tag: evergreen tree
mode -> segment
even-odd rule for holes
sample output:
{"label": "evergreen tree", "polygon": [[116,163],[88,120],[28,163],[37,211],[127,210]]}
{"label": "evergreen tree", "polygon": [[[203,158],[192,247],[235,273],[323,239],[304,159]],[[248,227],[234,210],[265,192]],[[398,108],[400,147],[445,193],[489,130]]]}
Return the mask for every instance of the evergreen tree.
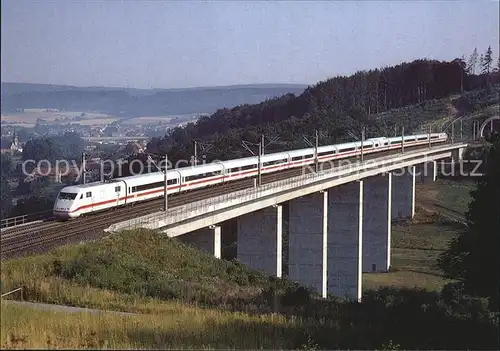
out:
{"label": "evergreen tree", "polygon": [[497,65],[493,70],[493,72],[498,73],[500,72],[500,56],[497,61]]}
{"label": "evergreen tree", "polygon": [[490,45],[484,55],[482,55],[481,69],[481,73],[489,75],[491,71],[492,60],[492,50]]}
{"label": "evergreen tree", "polygon": [[8,180],[7,176],[2,173],[0,176],[0,193],[1,197],[0,218],[3,218],[1,219],[8,217],[8,215],[12,208],[12,201],[11,188],[8,182]]}
{"label": "evergreen tree", "polygon": [[475,74],[477,65],[478,55],[477,48],[473,48],[475,49],[473,51],[467,62],[467,75],[471,75]]}
{"label": "evergreen tree", "polygon": [[9,155],[2,153],[1,156],[1,163],[0,161],[1,174],[6,177],[9,177],[12,171],[12,167],[13,167],[12,163],[12,159]]}
{"label": "evergreen tree", "polygon": [[472,200],[466,215],[468,225],[464,232],[456,236],[449,245],[448,249],[439,257],[439,265],[448,277],[459,279],[463,283],[464,291],[472,295],[490,298],[490,302],[496,309],[498,305],[500,254],[500,139],[497,133],[494,137],[493,144],[487,153],[483,175],[478,182],[477,187],[471,194]]}

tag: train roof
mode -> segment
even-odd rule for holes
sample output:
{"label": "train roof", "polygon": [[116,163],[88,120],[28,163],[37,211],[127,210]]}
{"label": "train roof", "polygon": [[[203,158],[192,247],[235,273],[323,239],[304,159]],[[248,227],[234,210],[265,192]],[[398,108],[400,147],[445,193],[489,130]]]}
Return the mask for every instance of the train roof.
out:
{"label": "train roof", "polygon": [[81,184],[68,186],[61,189],[60,192],[78,193],[83,190],[87,189],[91,189],[109,184],[110,183],[93,182],[91,183]]}
{"label": "train roof", "polygon": [[231,160],[222,161],[218,161],[227,169],[231,169],[232,168],[245,166],[253,164],[257,164],[258,160],[258,157],[254,156],[250,157],[249,157]]}
{"label": "train roof", "polygon": [[[149,178],[154,178],[159,176],[157,175],[165,175],[163,174],[165,173],[157,171],[159,172],[153,172],[149,173],[141,174],[130,176],[114,178],[113,180],[120,181],[127,181],[139,179],[147,180]],[[168,171],[167,173],[167,178],[168,176]]]}
{"label": "train roof", "polygon": [[353,148],[358,146],[361,145],[361,142],[348,142],[350,143],[346,143],[338,144],[336,145],[338,150],[342,150],[348,148]]}
{"label": "train roof", "polygon": [[294,157],[303,156],[313,153],[314,153],[314,148],[303,148],[305,149],[294,150],[286,152],[290,157]]}
{"label": "train roof", "polygon": [[215,162],[215,163],[204,164],[191,167],[185,167],[176,169],[176,171],[178,171],[182,177],[199,174],[211,172],[218,171],[223,169],[223,165],[219,162]]}
{"label": "train roof", "polygon": [[[122,181],[123,181],[131,185],[144,182],[146,183],[151,182],[156,182],[164,179],[164,173],[159,171],[155,172],[144,174],[119,178],[115,178]],[[175,179],[179,178],[179,169],[168,169],[167,172],[167,179]]]}
{"label": "train roof", "polygon": [[319,146],[318,149],[318,153],[326,152],[331,151],[336,151],[338,147],[336,146],[338,145],[327,145],[323,146]]}
{"label": "train roof", "polygon": [[264,162],[274,161],[288,158],[288,153],[286,152],[281,152],[279,153],[274,153],[261,156],[261,161]]}
{"label": "train roof", "polygon": [[375,138],[370,138],[365,140],[364,142],[387,142],[388,140],[388,138],[386,137],[373,137]]}

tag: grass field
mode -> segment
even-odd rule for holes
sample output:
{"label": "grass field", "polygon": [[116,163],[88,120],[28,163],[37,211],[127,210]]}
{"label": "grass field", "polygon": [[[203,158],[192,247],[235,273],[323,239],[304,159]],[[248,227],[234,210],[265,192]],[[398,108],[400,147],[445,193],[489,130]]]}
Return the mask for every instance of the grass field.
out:
{"label": "grass field", "polygon": [[430,201],[434,202],[452,211],[465,215],[469,204],[472,198],[470,192],[476,187],[476,183],[475,179],[454,180],[442,178],[438,178],[435,183],[417,184],[416,199],[417,206],[421,201],[425,208],[425,202]]}
{"label": "grass field", "polygon": [[150,124],[168,124],[174,118],[170,116],[145,116],[143,117],[139,117],[127,119],[123,121],[123,124],[145,124],[143,125]]}
{"label": "grass field", "polygon": [[280,316],[252,316],[244,314],[221,312],[185,306],[173,303],[159,304],[160,309],[148,314],[136,316],[119,316],[106,313],[99,314],[40,311],[2,303],[2,324],[1,343],[2,349],[11,348],[118,348],[136,349],[141,348],[223,349],[232,348],[256,349],[295,348],[306,326]]}
{"label": "grass field", "polygon": [[[365,292],[362,304],[320,299],[289,288],[287,281],[279,282],[232,262],[219,260],[149,231],[144,230],[119,234],[97,243],[64,247],[47,254],[3,262],[1,269],[2,292],[21,286],[26,300],[118,311],[136,312],[139,316],[126,316],[106,313],[98,314],[39,311],[2,303],[1,348],[180,348],[307,349],[324,348],[387,349],[389,345],[405,348],[482,348],[496,345],[497,336],[495,326],[481,318],[472,319],[466,310],[455,317],[428,281],[423,284],[391,273],[385,275],[387,280],[377,286],[420,286],[428,289],[386,289]],[[421,224],[398,230],[393,239],[396,253],[394,261],[401,273],[417,270],[422,274],[433,272],[431,253],[441,248],[450,234],[435,236],[432,227]],[[277,303],[279,314],[272,313],[267,307],[274,299]],[[269,287],[275,287],[277,295],[267,294]],[[417,256],[420,251],[428,253]]]}
{"label": "grass field", "polygon": [[48,122],[56,122],[56,119],[61,119],[60,124],[73,123],[84,125],[105,125],[117,120],[118,119],[104,114],[94,113],[87,113],[83,119],[79,120],[74,120],[74,118],[80,116],[82,112],[63,111],[65,112],[50,112],[42,110],[35,110],[31,111],[27,111],[20,113],[6,114],[2,114],[1,119],[3,123],[7,123],[10,125],[17,125],[25,127],[34,127],[38,118],[40,118]]}
{"label": "grass field", "polygon": [[437,179],[436,185],[438,188],[437,199],[442,201],[447,207],[455,211],[458,211],[462,213],[466,212],[471,199],[470,191],[475,189],[475,181],[470,180],[458,181],[454,181],[443,179]]}
{"label": "grass field", "polygon": [[378,289],[384,287],[411,288],[420,288],[432,291],[440,291],[444,285],[450,281],[444,278],[436,266],[439,254],[445,250],[449,241],[457,234],[457,228],[451,224],[423,223],[421,224],[393,225],[391,245],[392,245],[391,266],[391,272],[387,273],[369,273],[363,275],[363,285],[364,289]]}
{"label": "grass field", "polygon": [[[498,325],[491,321],[489,312],[480,301],[463,301],[450,305],[439,293],[446,281],[435,267],[437,257],[458,230],[457,225],[441,222],[435,214],[418,211],[413,223],[393,224],[392,239],[392,272],[382,274],[363,274],[364,291],[363,304],[334,299],[321,299],[302,290],[286,280],[276,280],[234,262],[216,259],[168,238],[147,230],[124,232],[97,242],[59,248],[46,254],[1,262],[2,293],[23,285],[24,300],[116,311],[133,312],[139,315],[125,316],[103,312],[98,314],[43,311],[2,303],[1,348],[95,348],[272,349],[474,349],[495,349],[498,345]],[[475,304],[473,309],[466,307],[471,303]]]}
{"label": "grass field", "polygon": [[[378,289],[384,287],[413,288],[421,288],[431,291],[440,291],[444,285],[450,282],[442,276],[436,265],[439,254],[445,250],[449,241],[461,231],[461,226],[441,220],[438,213],[424,211],[417,206],[417,213],[412,223],[393,224],[391,242],[392,247],[391,264],[391,272],[377,274],[371,273],[363,275],[363,289]],[[458,181],[439,179],[436,182],[420,185],[417,194],[417,205],[419,198],[423,195],[427,198],[433,199],[447,208],[464,214],[471,200],[470,191],[475,188],[475,183],[471,181]]]}

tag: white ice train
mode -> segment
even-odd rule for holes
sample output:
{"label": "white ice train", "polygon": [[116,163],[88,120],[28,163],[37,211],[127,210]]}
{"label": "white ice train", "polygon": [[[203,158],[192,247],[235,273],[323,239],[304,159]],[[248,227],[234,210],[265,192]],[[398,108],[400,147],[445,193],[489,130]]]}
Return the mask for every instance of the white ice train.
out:
{"label": "white ice train", "polygon": [[[161,197],[164,195],[164,175],[161,171],[147,174],[118,178],[105,182],[96,182],[80,185],[64,187],[59,193],[53,208],[54,217],[63,219],[74,218],[95,212]],[[170,170],[167,171],[167,195],[192,190],[258,175],[258,156],[250,157]],[[269,154],[261,156],[261,174],[281,171],[286,169],[308,165],[315,163],[315,148],[308,148],[286,152]],[[361,141],[341,144],[318,147],[318,162],[324,162],[356,156],[361,153]],[[402,147],[400,137],[387,138],[383,137],[364,140],[362,153],[366,154],[397,149]],[[404,136],[404,147],[410,147],[432,143],[444,143],[447,139],[447,133],[434,133],[430,134]]]}

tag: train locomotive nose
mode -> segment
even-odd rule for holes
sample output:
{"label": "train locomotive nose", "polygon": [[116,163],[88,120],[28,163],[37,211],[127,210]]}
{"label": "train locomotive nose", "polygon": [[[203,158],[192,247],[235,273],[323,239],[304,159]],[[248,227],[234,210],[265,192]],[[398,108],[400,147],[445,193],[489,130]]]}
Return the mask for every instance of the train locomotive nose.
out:
{"label": "train locomotive nose", "polygon": [[68,209],[68,211],[60,210],[53,210],[53,214],[56,219],[61,220],[66,220],[72,217],[70,213]]}

